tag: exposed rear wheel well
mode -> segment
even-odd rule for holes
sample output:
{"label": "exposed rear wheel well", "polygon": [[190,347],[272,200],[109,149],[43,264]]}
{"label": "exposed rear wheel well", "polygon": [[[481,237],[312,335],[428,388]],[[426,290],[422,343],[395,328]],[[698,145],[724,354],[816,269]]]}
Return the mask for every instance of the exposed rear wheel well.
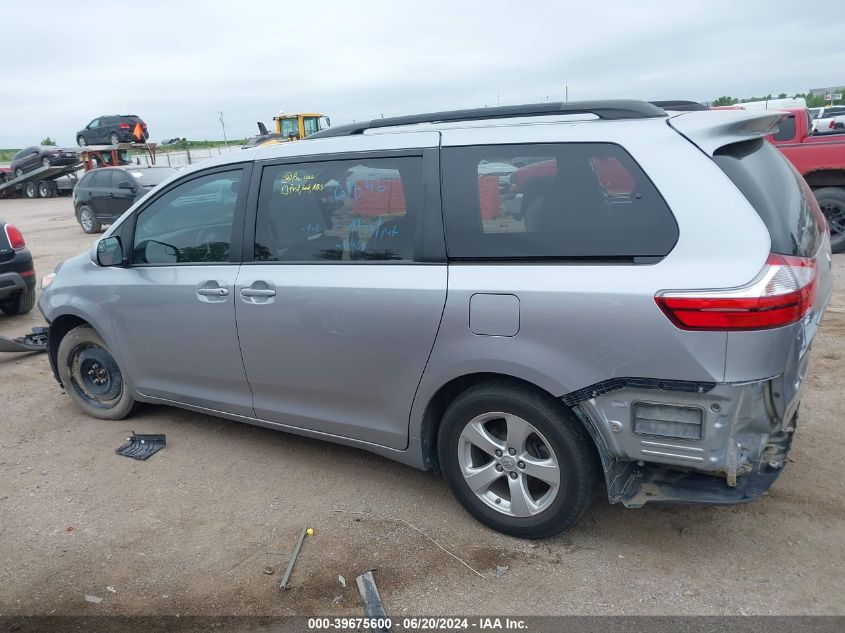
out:
{"label": "exposed rear wheel well", "polygon": [[[449,381],[440,388],[429,401],[424,414],[421,432],[421,445],[424,463],[428,470],[440,471],[437,456],[437,437],[441,421],[445,412],[451,403],[462,393],[478,384],[491,381],[504,382],[519,386],[527,387],[559,403],[561,407],[567,408],[562,402],[547,391],[530,382],[505,374],[482,372],[462,376]],[[578,418],[572,414],[573,420]]]}
{"label": "exposed rear wheel well", "polygon": [[73,315],[63,315],[58,317],[51,323],[48,338],[48,350],[50,363],[55,379],[61,383],[58,373],[57,356],[59,344],[66,334],[71,330],[82,325],[91,325],[80,317]]}

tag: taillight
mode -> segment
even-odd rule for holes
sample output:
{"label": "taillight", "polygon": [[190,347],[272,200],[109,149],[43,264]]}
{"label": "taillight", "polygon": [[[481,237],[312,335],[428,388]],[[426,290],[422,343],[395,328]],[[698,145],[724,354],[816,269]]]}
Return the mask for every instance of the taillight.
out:
{"label": "taillight", "polygon": [[22,234],[16,227],[10,224],[5,224],[5,231],[8,242],[13,250],[19,250],[24,248],[26,244]]}
{"label": "taillight", "polygon": [[680,329],[718,331],[767,329],[780,327],[797,322],[812,309],[815,299],[817,284],[816,259],[790,256],[771,253],[763,269],[754,281],[744,288],[699,292],[663,292],[655,296],[655,301],[671,321]]}
{"label": "taillight", "polygon": [[829,125],[829,129],[835,129],[835,123],[836,123],[835,119],[832,118],[830,121]]}
{"label": "taillight", "polygon": [[122,123],[118,125],[121,129],[125,129],[127,130],[131,128],[130,124],[126,123]]}

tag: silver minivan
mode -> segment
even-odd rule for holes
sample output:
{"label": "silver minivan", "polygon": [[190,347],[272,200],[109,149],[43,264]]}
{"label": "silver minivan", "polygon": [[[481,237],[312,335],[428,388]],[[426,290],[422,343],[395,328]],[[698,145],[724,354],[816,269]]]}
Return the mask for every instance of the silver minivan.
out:
{"label": "silver minivan", "polygon": [[532,538],[549,536],[577,522],[602,478],[610,502],[636,508],[650,502],[735,504],[758,497],[781,474],[794,432],[809,349],[831,293],[831,255],[825,220],[801,177],[765,139],[782,115],[764,111],[670,111],[639,101],[595,101],[442,112],[331,128],[300,142],[243,151],[194,165],[137,201],[85,254],[65,261],[46,281],[39,305],[50,326],[49,358],[70,399],[92,416],[113,420],[128,416],[136,402],[166,404],[362,448],[416,467],[441,472],[462,505],[482,523],[508,534]]}

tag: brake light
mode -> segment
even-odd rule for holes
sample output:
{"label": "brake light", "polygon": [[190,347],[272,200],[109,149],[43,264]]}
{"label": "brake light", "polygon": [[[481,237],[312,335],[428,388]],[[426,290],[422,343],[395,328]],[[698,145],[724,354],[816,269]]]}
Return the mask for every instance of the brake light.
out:
{"label": "brake light", "polygon": [[835,119],[832,118],[830,121],[829,125],[829,129],[835,129]]}
{"label": "brake light", "polygon": [[5,231],[8,242],[13,250],[19,250],[24,248],[26,244],[22,234],[16,227],[10,224],[5,224]]}
{"label": "brake light", "polygon": [[815,300],[817,285],[816,259],[775,254],[771,253],[758,277],[746,287],[721,291],[691,292],[664,292],[654,296],[657,304],[670,320],[680,329],[719,331],[768,329],[780,327],[797,322],[812,309]]}
{"label": "brake light", "polygon": [[130,124],[126,123],[120,123],[119,126],[122,129],[130,129]]}

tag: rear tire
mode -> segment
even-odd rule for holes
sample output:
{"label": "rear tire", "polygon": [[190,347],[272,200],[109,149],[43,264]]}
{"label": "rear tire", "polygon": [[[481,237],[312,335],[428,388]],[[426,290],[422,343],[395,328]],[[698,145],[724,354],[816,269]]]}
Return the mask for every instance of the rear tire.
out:
{"label": "rear tire", "polygon": [[0,301],[0,311],[7,315],[12,316],[28,313],[34,307],[36,295],[34,288],[27,288],[26,290],[18,294]]}
{"label": "rear tire", "polygon": [[57,351],[57,363],[59,376],[66,391],[78,406],[87,414],[100,419],[117,420],[127,417],[131,412],[135,402],[116,362],[102,338],[90,326],[84,325],[73,329],[62,338]]}
{"label": "rear tire", "polygon": [[92,209],[86,205],[82,205],[79,209],[78,214],[78,220],[81,227],[85,233],[90,234],[99,233],[102,229],[101,223],[97,221]]}
{"label": "rear tire", "polygon": [[119,136],[115,133],[111,133],[109,137],[110,143],[112,145],[118,145],[119,143]]}
{"label": "rear tire", "polygon": [[830,230],[830,234],[831,248],[834,253],[839,253],[845,251],[845,188],[839,187],[826,187],[813,191],[816,199],[828,223]]}
{"label": "rear tire", "polygon": [[44,198],[51,198],[54,196],[54,192],[51,181],[46,181],[42,180],[37,184],[38,193],[39,197]]}
{"label": "rear tire", "polygon": [[43,167],[47,167],[51,166],[50,158],[46,156],[42,158],[41,163]]}
{"label": "rear tire", "polygon": [[38,197],[38,190],[36,184],[33,182],[27,182],[24,186],[23,190],[25,198],[34,199]]}
{"label": "rear tire", "polygon": [[595,447],[582,425],[563,405],[547,395],[529,387],[501,381],[492,381],[475,386],[457,397],[445,412],[438,434],[438,455],[442,471],[453,493],[466,510],[482,523],[495,530],[521,538],[543,538],[551,536],[575,524],[589,506],[597,480],[597,468]]}

